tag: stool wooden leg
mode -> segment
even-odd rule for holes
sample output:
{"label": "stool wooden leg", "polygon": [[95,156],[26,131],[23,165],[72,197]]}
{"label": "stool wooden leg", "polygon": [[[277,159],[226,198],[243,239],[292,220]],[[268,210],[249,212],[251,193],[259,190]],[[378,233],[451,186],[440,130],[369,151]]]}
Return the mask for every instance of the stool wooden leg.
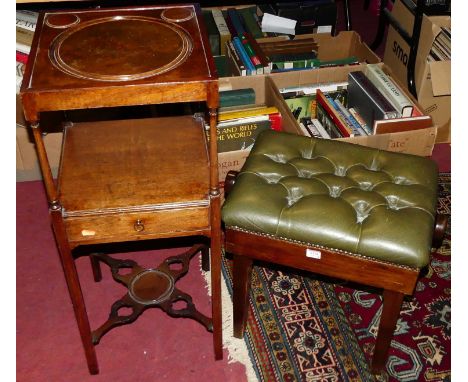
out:
{"label": "stool wooden leg", "polygon": [[94,346],[92,342],[92,335],[83,297],[75,264],[67,238],[65,229],[61,214],[61,208],[52,208],[51,211],[52,224],[66,280],[76,319],[80,333],[90,374],[98,374],[99,370]]}
{"label": "stool wooden leg", "polygon": [[234,336],[238,338],[242,338],[245,330],[249,303],[249,294],[251,278],[252,264],[252,259],[243,256],[233,255],[233,299],[234,321]]}
{"label": "stool wooden leg", "polygon": [[387,355],[401,309],[404,296],[403,293],[388,290],[384,290],[383,297],[383,308],[380,321],[372,363],[372,372],[376,374],[383,370],[387,359]]}

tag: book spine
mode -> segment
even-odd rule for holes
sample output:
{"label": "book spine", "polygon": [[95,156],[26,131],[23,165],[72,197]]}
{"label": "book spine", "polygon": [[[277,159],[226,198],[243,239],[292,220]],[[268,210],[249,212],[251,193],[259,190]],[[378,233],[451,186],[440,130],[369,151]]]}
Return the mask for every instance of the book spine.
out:
{"label": "book spine", "polygon": [[233,40],[234,47],[237,51],[242,61],[247,69],[247,75],[251,75],[255,73],[256,73],[256,69],[252,63],[249,57],[240,40],[239,37],[234,37]]}
{"label": "book spine", "polygon": [[341,100],[334,100],[334,104],[338,107],[339,111],[343,114],[347,122],[350,126],[355,132],[356,135],[360,135],[363,136],[368,135],[368,134],[351,114],[347,108],[339,101]]}
{"label": "book spine", "polygon": [[307,129],[306,128],[303,122],[299,122],[299,127],[303,135],[308,137],[312,137],[312,136],[311,132]]}
{"label": "book spine", "polygon": [[278,70],[301,69],[318,67],[319,60],[315,59],[303,59],[295,60],[279,61],[275,61],[273,58],[270,63],[272,70]]}
{"label": "book spine", "polygon": [[405,96],[395,83],[376,65],[369,64],[371,65],[367,65],[367,75],[371,82],[385,95],[386,95],[392,104],[400,113],[404,117],[408,117],[412,115],[413,109],[413,105],[409,99],[409,98]]}
{"label": "book spine", "polygon": [[253,109],[249,109],[236,111],[226,112],[227,113],[221,112],[218,115],[218,122],[229,120],[241,118],[245,118],[257,116],[262,115],[266,115],[274,113],[279,113],[279,111],[276,107],[272,106],[273,107],[264,107]]}
{"label": "book spine", "polygon": [[231,35],[228,27],[224,18],[221,10],[217,9],[213,9],[212,12],[213,18],[216,25],[217,26],[220,37],[220,54],[222,55],[226,55],[226,42],[231,40]]}
{"label": "book spine", "polygon": [[38,15],[38,13],[29,11],[16,11],[16,26],[25,29],[32,31],[35,31],[37,23]]}
{"label": "book spine", "polygon": [[352,131],[345,123],[344,119],[340,116],[326,97],[318,88],[316,98],[317,104],[321,106],[330,117],[336,126],[340,130],[342,137],[348,137],[354,135]]}
{"label": "book spine", "polygon": [[247,74],[247,70],[236,50],[232,41],[228,41],[226,44],[227,49],[226,49],[228,57],[229,57],[231,62],[234,67],[238,71],[240,76],[246,76]]}
{"label": "book spine", "polygon": [[254,50],[260,61],[263,68],[263,70],[264,74],[268,74],[271,73],[271,69],[269,64],[269,60],[264,53],[262,49],[253,36],[248,33],[243,34],[245,35]]}
{"label": "book spine", "polygon": [[26,54],[17,50],[16,53],[16,61],[21,63],[26,64],[28,60],[28,54]]}
{"label": "book spine", "polygon": [[253,49],[246,36],[245,37],[246,33],[244,33],[240,38],[244,48],[248,55],[250,60],[254,66],[256,70],[256,74],[263,74],[263,68],[261,64],[260,60],[256,53]]}
{"label": "book spine", "polygon": [[223,152],[250,149],[253,145],[258,134],[263,131],[271,128],[271,121],[267,120],[263,120],[261,121],[251,121],[249,122],[241,121],[237,124],[226,126],[218,126],[217,131],[217,140],[218,152]]}
{"label": "book spine", "polygon": [[271,122],[271,129],[278,131],[282,131],[282,117],[281,113],[277,112],[278,113],[272,113],[268,114],[269,119]]}
{"label": "book spine", "polygon": [[306,117],[301,119],[300,125],[302,124],[308,132],[310,137],[321,138],[321,134],[320,133],[317,129],[315,125],[312,123],[310,118],[308,117]]}
{"label": "book spine", "polygon": [[253,88],[244,88],[240,89],[225,91],[220,91],[219,93],[220,107],[240,106],[245,105],[251,105],[255,104],[255,92]]}
{"label": "book spine", "polygon": [[326,139],[330,139],[330,136],[318,119],[314,118],[311,118],[311,121],[319,132],[322,138]]}
{"label": "book spine", "polygon": [[361,127],[366,131],[367,135],[372,135],[372,131],[371,130],[359,113],[353,108],[349,108],[348,110],[349,112],[354,118]]}
{"label": "book spine", "polygon": [[241,20],[237,11],[235,8],[229,8],[227,11],[228,18],[229,18],[235,31],[235,36],[240,36],[244,33],[246,32],[242,24]]}
{"label": "book spine", "polygon": [[343,137],[343,135],[330,116],[320,103],[317,103],[317,118],[327,132],[331,139],[335,138],[339,138]]}
{"label": "book spine", "polygon": [[259,26],[256,18],[253,12],[256,12],[256,6],[254,7],[250,7],[242,8],[238,9],[238,11],[245,24],[246,28],[251,35],[255,38],[260,38],[264,37],[264,35]]}
{"label": "book spine", "polygon": [[399,114],[387,99],[375,86],[367,77],[362,71],[349,72],[349,76],[356,83],[381,111],[384,117],[383,119],[398,118]]}

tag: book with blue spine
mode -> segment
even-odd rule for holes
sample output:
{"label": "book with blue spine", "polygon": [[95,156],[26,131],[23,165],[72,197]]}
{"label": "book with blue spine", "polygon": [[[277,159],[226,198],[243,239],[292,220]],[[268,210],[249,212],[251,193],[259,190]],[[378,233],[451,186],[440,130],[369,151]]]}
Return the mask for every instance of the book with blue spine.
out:
{"label": "book with blue spine", "polygon": [[239,37],[234,37],[232,41],[236,50],[237,50],[242,61],[246,67],[247,69],[247,75],[251,75],[256,73],[256,69],[250,59],[246,51],[243,46],[242,42],[240,41]]}
{"label": "book with blue spine", "polygon": [[230,20],[232,24],[232,25],[236,31],[236,35],[240,36],[247,31],[246,30],[242,24],[242,21],[239,14],[235,8],[228,8],[227,11],[227,15]]}

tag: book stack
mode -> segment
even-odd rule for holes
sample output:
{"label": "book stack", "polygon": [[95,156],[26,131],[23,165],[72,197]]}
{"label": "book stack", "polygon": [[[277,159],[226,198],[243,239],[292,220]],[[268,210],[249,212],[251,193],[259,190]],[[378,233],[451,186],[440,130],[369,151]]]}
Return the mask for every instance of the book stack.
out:
{"label": "book stack", "polygon": [[296,30],[296,34],[319,33],[334,33],[336,27],[337,17],[337,8],[335,0],[315,0],[313,1],[307,1],[299,2],[289,1],[277,2],[273,4],[273,8],[275,9],[278,16],[289,18],[297,21]]}
{"label": "book stack", "polygon": [[217,134],[218,144],[218,153],[241,150],[250,150],[254,143],[257,136],[263,131],[269,129],[282,130],[282,118],[281,114],[277,108],[263,104],[256,104],[255,93],[253,88],[220,91],[220,106],[218,116]]}
{"label": "book stack", "polygon": [[384,133],[388,126],[380,122],[390,120],[397,122],[391,128],[395,128],[397,124],[407,125],[410,120],[414,126],[420,122],[421,128],[430,123],[430,117],[422,115],[393,79],[382,70],[380,66],[371,64],[366,66],[364,71],[351,71],[348,76],[349,81],[279,89],[293,116],[297,121],[304,135],[322,138],[341,138],[361,136]]}
{"label": "book stack", "polygon": [[427,57],[427,62],[436,61],[447,61],[451,60],[451,28],[447,27],[441,27],[441,30],[435,38],[429,53]]}
{"label": "book stack", "polygon": [[23,77],[25,66],[27,62],[31,47],[38,16],[37,12],[22,10],[17,10],[16,13],[16,92],[19,93]]}

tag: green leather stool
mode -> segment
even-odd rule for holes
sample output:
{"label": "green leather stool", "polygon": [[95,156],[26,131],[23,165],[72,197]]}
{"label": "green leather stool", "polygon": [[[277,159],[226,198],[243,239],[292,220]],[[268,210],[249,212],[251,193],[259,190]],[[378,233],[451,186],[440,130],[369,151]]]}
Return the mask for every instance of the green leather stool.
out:
{"label": "green leather stool", "polygon": [[245,329],[247,314],[252,260],[260,260],[347,280],[383,289],[383,308],[372,363],[372,372],[377,373],[384,367],[390,343],[400,311],[404,295],[412,294],[421,269],[429,264],[431,248],[441,245],[448,217],[436,215],[438,169],[435,163],[427,158],[385,151],[337,141],[311,138],[273,131],[266,131],[259,136],[244,166],[238,174],[228,173],[225,186],[227,196],[222,211],[222,218],[225,224],[225,250],[233,254],[234,322],[234,336],[241,338]]}

